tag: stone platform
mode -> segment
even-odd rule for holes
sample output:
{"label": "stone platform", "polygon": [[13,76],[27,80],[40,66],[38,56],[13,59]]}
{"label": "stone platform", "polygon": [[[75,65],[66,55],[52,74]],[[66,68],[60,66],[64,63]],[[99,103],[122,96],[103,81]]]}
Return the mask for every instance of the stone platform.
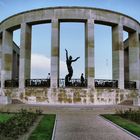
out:
{"label": "stone platform", "polygon": [[113,89],[111,88],[107,89],[100,88],[96,89],[78,88],[60,88],[56,89],[46,88],[37,88],[33,87],[35,88],[25,88],[24,93],[22,93],[19,97],[19,91],[18,89],[14,89],[8,88],[4,90],[6,96],[10,97],[13,99],[17,98],[27,104],[71,104],[88,105],[92,104],[95,105],[111,105],[118,104],[126,100],[130,99],[134,100],[133,99],[138,96],[138,91],[136,90],[127,90]]}

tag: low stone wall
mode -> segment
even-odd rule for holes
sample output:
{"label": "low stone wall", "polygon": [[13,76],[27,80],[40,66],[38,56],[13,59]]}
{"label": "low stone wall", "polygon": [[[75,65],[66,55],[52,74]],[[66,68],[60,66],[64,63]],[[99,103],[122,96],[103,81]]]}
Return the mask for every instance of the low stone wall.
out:
{"label": "low stone wall", "polygon": [[43,88],[25,88],[25,92],[23,93],[19,96],[19,90],[17,89],[12,89],[8,88],[10,89],[5,89],[5,95],[14,99],[14,98],[18,98],[24,102],[25,103],[32,104],[36,103],[43,104],[85,104],[104,105],[109,105],[118,104],[124,101],[129,99],[133,99],[137,97],[138,95],[138,91],[136,90],[129,90],[111,89],[103,89],[99,88],[92,90],[94,89],[75,88],[61,88],[57,89]]}

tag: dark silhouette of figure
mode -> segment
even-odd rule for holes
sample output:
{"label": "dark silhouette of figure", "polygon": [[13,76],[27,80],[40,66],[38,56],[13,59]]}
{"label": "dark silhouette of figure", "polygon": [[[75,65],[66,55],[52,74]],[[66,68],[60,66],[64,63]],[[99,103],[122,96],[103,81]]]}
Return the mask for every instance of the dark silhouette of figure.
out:
{"label": "dark silhouette of figure", "polygon": [[65,86],[68,87],[66,86],[71,86],[72,84],[73,83],[69,81],[69,77],[68,73],[65,77]]}
{"label": "dark silhouette of figure", "polygon": [[81,86],[84,86],[84,82],[85,80],[83,76],[83,72],[81,75],[80,81],[81,79]]}
{"label": "dark silhouette of figure", "polygon": [[48,73],[47,79],[50,79],[50,73]]}
{"label": "dark silhouette of figure", "polygon": [[48,73],[47,80],[47,85],[50,86],[50,73]]}
{"label": "dark silhouette of figure", "polygon": [[66,75],[65,78],[65,86],[69,86],[68,75]]}
{"label": "dark silhouette of figure", "polygon": [[73,73],[72,62],[73,62],[77,61],[80,57],[75,58],[77,59],[72,60],[72,56],[69,56],[68,58],[68,52],[65,48],[66,54],[66,61],[68,72],[68,73],[65,78],[65,80],[69,83],[66,83],[66,85],[70,83],[69,82],[71,79],[73,75]]}

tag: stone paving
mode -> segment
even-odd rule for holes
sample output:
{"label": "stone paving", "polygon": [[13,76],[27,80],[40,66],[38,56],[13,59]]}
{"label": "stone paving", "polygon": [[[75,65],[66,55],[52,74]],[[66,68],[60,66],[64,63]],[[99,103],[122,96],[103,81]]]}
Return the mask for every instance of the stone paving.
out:
{"label": "stone paving", "polygon": [[84,113],[73,112],[69,113],[59,113],[57,116],[57,120],[55,136],[54,140],[137,140],[125,132],[106,121],[99,116],[95,114],[91,113],[84,112]]}
{"label": "stone paving", "polygon": [[16,104],[18,105],[11,104],[13,105],[3,105],[5,106],[0,105],[0,110],[5,110],[12,111],[14,112],[23,108],[27,109],[32,108],[36,109],[40,108],[43,112],[44,113],[53,113],[57,115],[56,129],[54,137],[54,140],[136,140],[136,139],[127,133],[113,125],[99,116],[99,114],[103,114],[114,113],[116,109],[121,108],[121,109],[136,108],[133,106],[123,106],[117,105],[113,106],[109,105],[98,105],[100,106],[94,105],[34,105]]}

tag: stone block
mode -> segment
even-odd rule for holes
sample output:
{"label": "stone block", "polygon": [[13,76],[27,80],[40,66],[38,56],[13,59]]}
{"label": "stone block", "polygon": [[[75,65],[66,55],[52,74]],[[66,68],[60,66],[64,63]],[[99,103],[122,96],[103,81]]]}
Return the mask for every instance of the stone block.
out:
{"label": "stone block", "polygon": [[35,96],[31,96],[29,97],[28,98],[28,102],[29,104],[36,103],[36,97]]}
{"label": "stone block", "polygon": [[0,104],[11,104],[12,102],[11,98],[7,96],[0,96]]}

